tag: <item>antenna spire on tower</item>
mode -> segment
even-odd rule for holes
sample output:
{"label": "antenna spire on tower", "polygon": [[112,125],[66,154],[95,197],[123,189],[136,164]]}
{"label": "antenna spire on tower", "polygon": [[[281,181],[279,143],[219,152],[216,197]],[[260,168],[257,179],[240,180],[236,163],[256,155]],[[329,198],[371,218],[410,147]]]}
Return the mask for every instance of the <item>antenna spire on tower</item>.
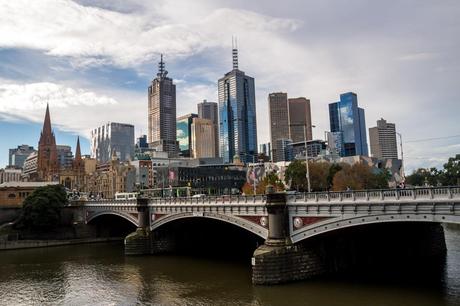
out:
{"label": "antenna spire on tower", "polygon": [[237,71],[238,67],[238,53],[237,44],[237,40],[236,36],[232,36],[232,51],[233,67],[234,71],[236,69]]}
{"label": "antenna spire on tower", "polygon": [[160,62],[158,64],[159,71],[157,75],[159,77],[166,77],[167,73],[168,73],[165,69],[165,64],[163,60],[163,54],[161,54],[160,57]]}

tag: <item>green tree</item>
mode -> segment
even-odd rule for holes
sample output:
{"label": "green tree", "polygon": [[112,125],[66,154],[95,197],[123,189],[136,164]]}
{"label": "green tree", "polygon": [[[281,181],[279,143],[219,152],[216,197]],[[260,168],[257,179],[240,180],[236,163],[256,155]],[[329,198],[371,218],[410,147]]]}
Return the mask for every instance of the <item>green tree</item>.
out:
{"label": "green tree", "polygon": [[444,184],[444,176],[443,172],[433,167],[428,169],[420,168],[416,170],[410,175],[406,177],[406,184],[414,186],[426,186],[424,185],[432,186],[436,186],[440,184]]}
{"label": "green tree", "polygon": [[443,165],[443,171],[441,180],[443,185],[452,186],[456,185],[460,185],[460,154],[458,154],[454,157],[451,157],[446,164]]}
{"label": "green tree", "polygon": [[299,160],[294,160],[294,161],[290,163],[286,170],[285,175],[286,182],[290,182],[289,184],[292,190],[293,189],[294,189],[298,191],[307,191],[306,173],[305,164],[305,163]]}
{"label": "green tree", "polygon": [[41,231],[55,228],[59,225],[60,219],[61,208],[68,203],[66,193],[64,187],[60,185],[49,185],[47,186],[38,188],[30,195],[25,199],[22,207],[21,220],[22,225],[27,228]]}

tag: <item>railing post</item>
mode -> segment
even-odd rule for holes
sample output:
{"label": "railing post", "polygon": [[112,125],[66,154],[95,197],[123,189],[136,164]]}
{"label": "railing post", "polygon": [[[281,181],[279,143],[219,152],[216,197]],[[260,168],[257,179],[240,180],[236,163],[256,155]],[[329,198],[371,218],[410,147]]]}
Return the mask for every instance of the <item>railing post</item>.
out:
{"label": "railing post", "polygon": [[430,187],[429,192],[430,199],[433,199],[434,198],[433,189],[431,188]]}
{"label": "railing post", "polygon": [[453,197],[451,187],[448,187],[447,191],[448,189],[448,199],[452,199]]}

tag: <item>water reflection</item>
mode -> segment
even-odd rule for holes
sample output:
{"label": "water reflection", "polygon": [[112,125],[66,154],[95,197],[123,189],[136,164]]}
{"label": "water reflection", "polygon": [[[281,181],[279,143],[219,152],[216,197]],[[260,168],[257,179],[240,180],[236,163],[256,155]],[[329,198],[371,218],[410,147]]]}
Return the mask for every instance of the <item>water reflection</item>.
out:
{"label": "water reflection", "polygon": [[134,305],[138,304],[155,305],[364,305],[460,305],[460,228],[447,228],[445,232],[448,251],[445,273],[437,281],[423,284],[406,280],[398,282],[390,280],[375,281],[337,280],[316,280],[271,287],[253,287],[250,281],[250,268],[249,261],[244,263],[174,256],[158,256],[124,257],[123,246],[118,244],[74,246],[31,250],[0,252],[0,296],[2,305],[29,305],[44,304],[77,305]]}

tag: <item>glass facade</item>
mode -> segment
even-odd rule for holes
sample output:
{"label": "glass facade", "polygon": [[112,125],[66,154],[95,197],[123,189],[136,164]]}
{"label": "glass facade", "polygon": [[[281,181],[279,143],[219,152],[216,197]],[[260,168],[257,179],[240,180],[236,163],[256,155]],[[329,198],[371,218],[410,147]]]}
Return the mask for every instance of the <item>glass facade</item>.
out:
{"label": "glass facade", "polygon": [[176,129],[177,133],[177,140],[179,144],[179,155],[185,157],[191,157],[190,151],[191,147],[191,127],[193,120],[193,118],[197,118],[199,116],[196,114],[187,114],[189,115],[182,116],[177,119],[177,125]]}
{"label": "glass facade", "polygon": [[329,104],[330,127],[332,133],[341,133],[341,146],[334,145],[340,153],[340,156],[348,156],[361,155],[368,156],[365,119],[364,109],[358,107],[357,96],[355,93],[349,92],[340,95],[340,101]]}
{"label": "glass facade", "polygon": [[232,163],[235,156],[239,156],[240,160],[246,163],[251,162],[256,158],[257,152],[257,136],[255,95],[254,80],[252,77],[246,76],[244,72],[234,69],[218,81],[219,103],[219,132],[220,137],[219,141],[220,151],[220,155],[223,159],[224,163]]}

